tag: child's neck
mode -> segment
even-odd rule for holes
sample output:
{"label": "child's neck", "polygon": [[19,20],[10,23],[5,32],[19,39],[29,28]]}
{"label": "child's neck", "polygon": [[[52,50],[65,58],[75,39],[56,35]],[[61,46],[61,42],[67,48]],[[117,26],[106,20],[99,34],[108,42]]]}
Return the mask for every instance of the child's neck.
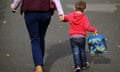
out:
{"label": "child's neck", "polygon": [[74,11],[77,13],[82,14],[84,12],[78,11]]}

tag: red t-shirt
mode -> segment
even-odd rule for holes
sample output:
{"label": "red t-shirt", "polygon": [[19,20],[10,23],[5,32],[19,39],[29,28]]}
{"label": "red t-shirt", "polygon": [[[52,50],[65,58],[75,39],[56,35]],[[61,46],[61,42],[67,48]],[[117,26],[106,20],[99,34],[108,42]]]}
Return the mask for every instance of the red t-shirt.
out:
{"label": "red t-shirt", "polygon": [[78,35],[82,35],[86,36],[86,31],[95,32],[96,30],[97,29],[91,26],[87,17],[85,14],[77,13],[78,12],[73,12],[67,15],[65,15],[64,20],[64,22],[69,22],[70,26],[70,32],[69,30],[70,36],[78,34]]}

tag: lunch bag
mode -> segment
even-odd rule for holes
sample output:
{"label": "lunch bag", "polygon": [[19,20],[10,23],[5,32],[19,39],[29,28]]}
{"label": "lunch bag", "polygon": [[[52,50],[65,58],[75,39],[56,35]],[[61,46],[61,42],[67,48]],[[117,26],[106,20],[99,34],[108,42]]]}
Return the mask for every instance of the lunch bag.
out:
{"label": "lunch bag", "polygon": [[107,52],[107,48],[106,41],[103,35],[101,34],[95,34],[93,35],[88,37],[88,46],[90,55],[94,56],[94,55],[106,53]]}

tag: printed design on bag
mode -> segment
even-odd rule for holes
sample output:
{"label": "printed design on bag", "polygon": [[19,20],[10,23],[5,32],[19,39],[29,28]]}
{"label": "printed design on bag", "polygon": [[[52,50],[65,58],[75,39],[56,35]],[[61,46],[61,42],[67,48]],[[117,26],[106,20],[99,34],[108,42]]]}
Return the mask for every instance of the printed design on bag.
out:
{"label": "printed design on bag", "polygon": [[90,36],[88,39],[88,46],[90,54],[90,55],[94,56],[98,54],[102,54],[107,52],[107,47],[105,39],[103,35],[97,34],[99,35]]}

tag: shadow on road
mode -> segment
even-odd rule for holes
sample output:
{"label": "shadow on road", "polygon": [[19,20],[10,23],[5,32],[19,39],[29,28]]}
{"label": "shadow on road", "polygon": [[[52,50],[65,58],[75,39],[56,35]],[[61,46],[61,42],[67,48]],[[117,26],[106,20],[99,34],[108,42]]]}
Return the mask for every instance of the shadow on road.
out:
{"label": "shadow on road", "polygon": [[103,55],[94,56],[90,56],[88,51],[87,53],[87,57],[90,63],[94,62],[92,63],[97,64],[110,64],[111,60],[111,58],[107,57],[103,54]]}
{"label": "shadow on road", "polygon": [[70,50],[69,40],[66,41],[58,44],[56,44],[52,46],[47,50],[48,56],[46,58],[45,63],[45,65],[46,63],[45,68],[48,68],[44,70],[47,72],[50,72],[50,70],[52,66],[54,63],[55,61],[56,63],[56,59],[57,60],[70,55],[71,54],[71,50],[70,52],[71,48]]}
{"label": "shadow on road", "polygon": [[[69,40],[65,40],[67,41],[57,44],[56,44],[52,46],[47,50],[48,56],[46,57],[45,64],[45,72],[50,72],[50,70],[52,66],[54,63],[55,62],[60,59],[70,55],[72,54],[71,51]],[[109,64],[111,60],[111,59],[108,58],[103,56],[91,57],[89,54],[89,52],[87,52],[87,57],[90,62],[90,63],[94,62],[94,64]],[[63,63],[62,61],[61,63]]]}
{"label": "shadow on road", "polygon": [[97,64],[110,64],[111,60],[110,58],[102,56],[99,56],[94,58],[94,63]]}

